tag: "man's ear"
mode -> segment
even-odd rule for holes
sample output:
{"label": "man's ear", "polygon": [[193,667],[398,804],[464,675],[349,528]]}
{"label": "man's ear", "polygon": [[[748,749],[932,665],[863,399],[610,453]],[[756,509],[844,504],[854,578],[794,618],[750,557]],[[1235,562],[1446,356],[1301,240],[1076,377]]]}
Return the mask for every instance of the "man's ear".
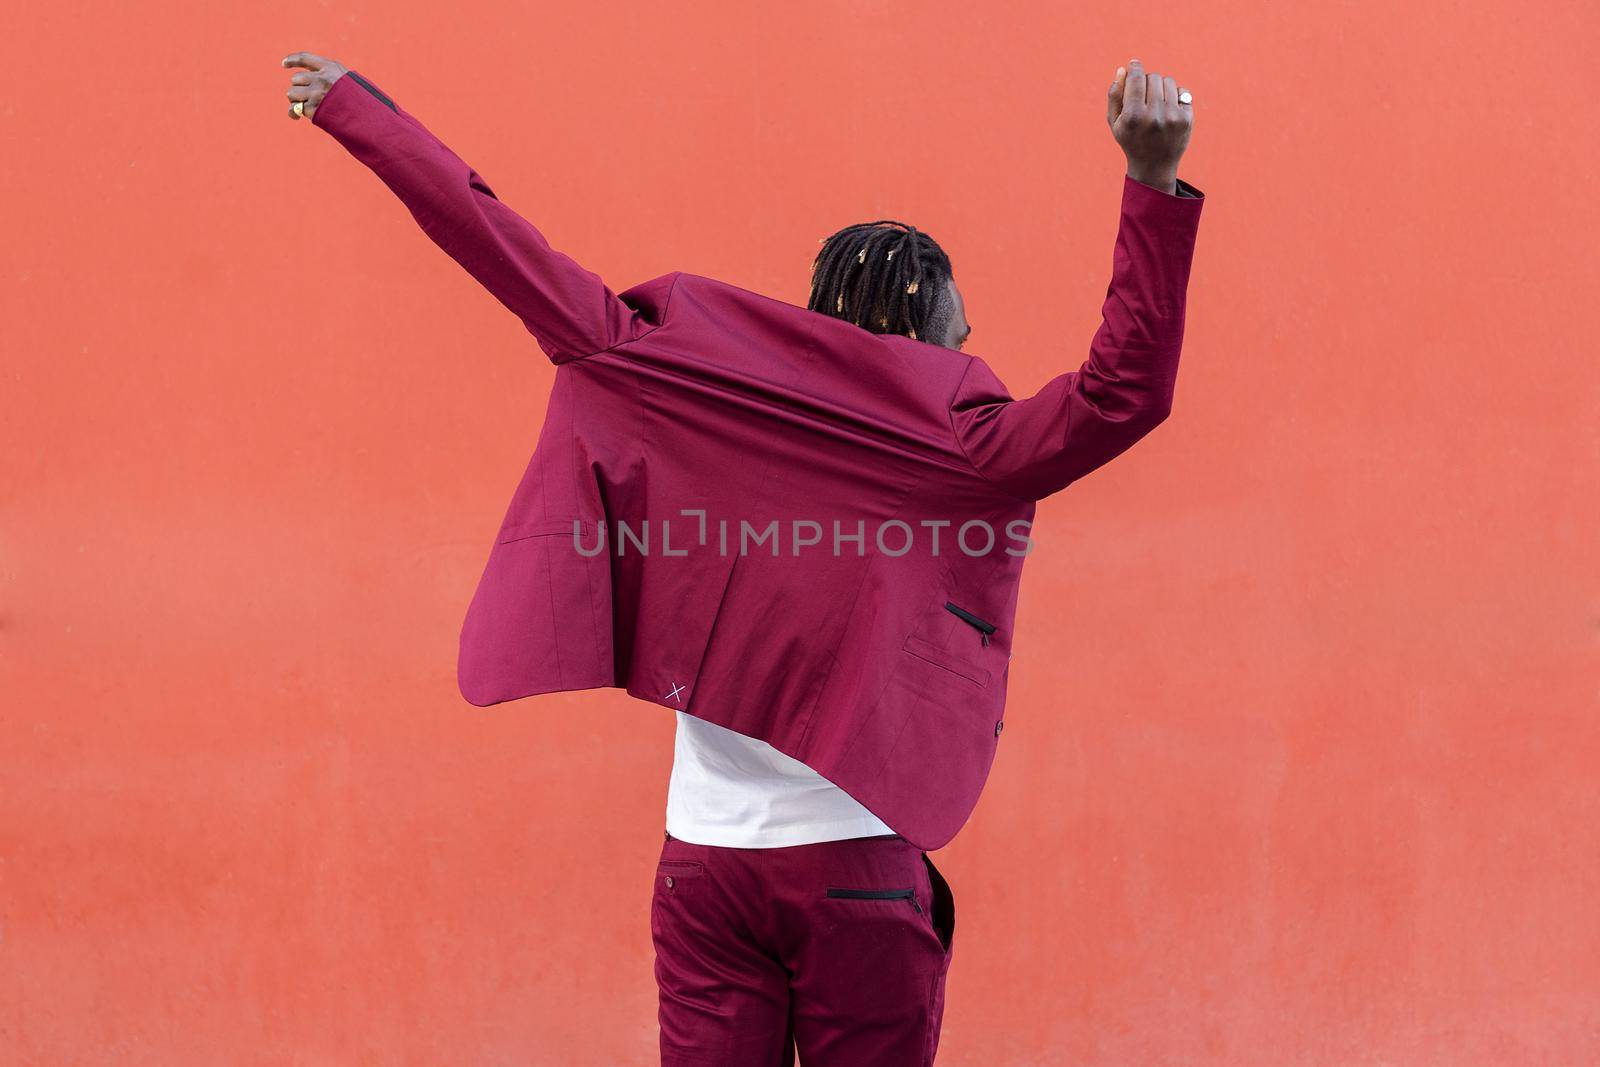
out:
{"label": "man's ear", "polygon": [[954,299],[950,291],[950,282],[948,278],[941,287],[933,308],[924,326],[927,336],[923,339],[947,348],[956,349],[958,338],[950,336],[954,311]]}

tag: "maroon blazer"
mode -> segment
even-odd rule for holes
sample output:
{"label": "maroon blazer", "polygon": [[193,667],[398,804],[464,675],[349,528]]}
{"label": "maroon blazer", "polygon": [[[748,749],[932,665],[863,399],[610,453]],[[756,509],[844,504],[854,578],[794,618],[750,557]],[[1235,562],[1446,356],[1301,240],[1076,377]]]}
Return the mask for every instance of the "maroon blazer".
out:
{"label": "maroon blazer", "polygon": [[520,319],[557,368],[545,422],[536,449],[507,509],[461,629],[457,679],[464,698],[482,707],[546,692],[612,687],[764,741],[818,771],[923,851],[943,847],[965,823],[979,798],[1001,736],[1016,600],[1035,504],[1126,450],[1169,415],[1183,334],[1186,287],[1204,194],[1180,180],[1178,196],[1125,177],[1109,289],[1086,363],[1017,401],[982,359],[904,336],[881,334],[707,277],[675,271],[616,294],[502,203],[481,177],[368,79],[353,70],[334,84],[312,117],[397,194],[426,233]]}

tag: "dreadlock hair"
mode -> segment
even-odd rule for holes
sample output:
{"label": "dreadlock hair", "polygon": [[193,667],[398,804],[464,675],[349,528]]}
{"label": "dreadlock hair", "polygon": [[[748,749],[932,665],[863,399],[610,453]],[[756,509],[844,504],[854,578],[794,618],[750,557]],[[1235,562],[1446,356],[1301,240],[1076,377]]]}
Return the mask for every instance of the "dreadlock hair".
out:
{"label": "dreadlock hair", "polygon": [[942,345],[954,307],[947,291],[952,272],[949,258],[932,237],[910,225],[893,220],[881,220],[849,226],[826,238],[812,265],[812,288],[807,307],[853,323],[876,333],[894,333]]}

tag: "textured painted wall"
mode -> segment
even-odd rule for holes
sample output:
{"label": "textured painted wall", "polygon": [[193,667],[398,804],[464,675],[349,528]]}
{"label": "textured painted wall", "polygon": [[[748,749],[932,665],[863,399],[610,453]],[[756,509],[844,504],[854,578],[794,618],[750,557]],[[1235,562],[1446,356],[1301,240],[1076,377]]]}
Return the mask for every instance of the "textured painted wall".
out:
{"label": "textured painted wall", "polygon": [[648,909],[671,758],[672,716],[612,692],[572,693],[477,710],[458,698],[452,673],[459,624],[503,509],[537,435],[552,369],[519,324],[428,241],[384,187],[317,128],[287,119],[281,56],[305,48],[356,66],[423,120],[552,240],[618,288],[681,268],[803,304],[817,239],[854,220],[899,217],[935,234],[953,256],[981,353],[1021,396],[1083,359],[1107,284],[1123,161],[1104,124],[1104,88],[1130,55],[1194,89],[1196,133],[1180,174],[1206,192],[1175,415],[1132,453],[1043,505],[1021,600],[1005,743],[976,816],[940,858],[959,912],[941,1065],[1499,1065],[1600,1063],[1600,569],[1594,549],[1600,474],[1595,82],[1576,43],[1597,38],[1593,4],[1080,6],[1004,3],[441,5],[32,5],[10,19],[11,81],[0,106],[4,419],[0,419],[0,1064],[649,1064],[657,1041]]}

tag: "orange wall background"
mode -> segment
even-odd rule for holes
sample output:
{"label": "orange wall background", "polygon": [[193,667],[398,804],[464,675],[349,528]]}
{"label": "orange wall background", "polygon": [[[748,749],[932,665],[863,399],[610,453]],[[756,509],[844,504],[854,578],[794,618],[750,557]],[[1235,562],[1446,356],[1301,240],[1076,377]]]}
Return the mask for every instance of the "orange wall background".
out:
{"label": "orange wall background", "polygon": [[606,690],[471,708],[453,684],[457,630],[502,512],[538,433],[552,369],[518,322],[427,240],[380,182],[319,129],[287,119],[282,55],[305,48],[365,72],[454,148],[558,246],[620,288],[673,269],[708,274],[802,305],[818,239],[851,222],[895,216],[930,231],[951,251],[981,353],[1022,397],[1084,358],[1108,279],[1124,162],[1104,123],[1105,86],[1131,55],[1193,87],[1197,124],[1181,174],[1206,192],[1175,415],[1136,450],[1042,506],[1021,600],[1005,741],[974,819],[938,858],[959,914],[940,1065],[1547,1065],[1600,1063],[1599,431],[1596,80],[1580,42],[1600,39],[1593,3],[1077,5],[1003,3],[358,4],[33,5],[13,12],[11,81],[0,115],[5,223],[0,481],[0,1064],[653,1064],[657,1037],[648,912],[672,755],[671,715]]}

